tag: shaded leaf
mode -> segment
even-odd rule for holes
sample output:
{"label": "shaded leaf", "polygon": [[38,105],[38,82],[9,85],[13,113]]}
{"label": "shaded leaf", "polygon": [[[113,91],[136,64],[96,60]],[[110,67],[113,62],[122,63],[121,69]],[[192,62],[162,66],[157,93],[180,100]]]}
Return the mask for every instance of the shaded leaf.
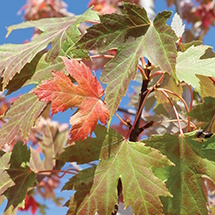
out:
{"label": "shaded leaf", "polygon": [[164,210],[165,214],[181,215],[196,214],[207,214],[206,199],[203,190],[201,181],[202,177],[207,176],[215,183],[215,175],[214,170],[215,160],[214,156],[215,150],[215,137],[207,139],[205,139],[203,143],[197,138],[195,136],[196,131],[192,132],[180,137],[166,134],[162,136],[155,136],[145,141],[147,145],[155,148],[161,151],[165,155],[173,162],[175,163],[175,166],[167,167],[166,168],[169,173],[169,177],[166,184],[169,191],[173,194],[173,198],[162,198],[162,202],[164,203]]}
{"label": "shaded leaf", "polygon": [[126,43],[130,36],[135,38],[145,34],[150,24],[150,22],[147,16],[145,9],[133,4],[124,3],[124,9],[123,14],[107,14],[100,17],[101,23],[93,26],[87,30],[87,32],[76,45],[80,48],[84,48],[89,50],[93,50],[95,49],[101,52],[103,52],[120,47],[124,43]]}
{"label": "shaded leaf", "polygon": [[95,135],[96,133],[96,138],[88,138],[83,141],[77,141],[76,143],[72,143],[71,146],[66,147],[63,153],[60,154],[57,158],[57,159],[68,162],[77,162],[77,164],[81,164],[88,163],[92,161],[103,159],[106,159],[109,153],[110,142],[111,144],[111,149],[114,150],[114,148],[118,149],[119,145],[119,144],[122,140],[122,136],[120,135],[112,129],[110,129],[108,133],[107,130],[104,126],[98,125],[97,125],[94,131]]}
{"label": "shaded leaf", "polygon": [[28,63],[21,69],[20,73],[16,73],[16,74],[12,80],[9,83],[7,87],[8,90],[7,95],[8,95],[17,90],[26,85],[26,82],[33,76],[34,76],[35,71],[37,64],[40,60],[41,57],[43,53],[41,52],[39,52],[33,59],[30,63]]}
{"label": "shaded leaf", "polygon": [[182,44],[178,47],[179,51],[183,52],[190,48],[192,46],[197,46],[202,45],[202,41],[198,40],[194,41],[193,41],[186,43],[180,43]]}
{"label": "shaded leaf", "polygon": [[192,117],[200,121],[205,122],[210,122],[213,117],[213,116],[215,113],[215,98],[207,97],[205,99],[204,97],[204,102],[200,104],[199,104],[190,112],[187,115]]}
{"label": "shaded leaf", "polygon": [[198,78],[200,82],[201,91],[201,95],[203,98],[206,97],[211,97],[215,98],[215,86],[212,81],[211,81],[209,77],[204,76],[200,75],[196,75],[197,79]]}
{"label": "shaded leaf", "polygon": [[0,128],[0,148],[1,148],[6,144],[10,144],[19,134],[25,141],[27,138],[31,128],[35,125],[36,120],[41,114],[46,106],[46,103],[39,101],[39,100],[35,94],[29,93],[19,97],[19,99],[14,102],[7,112],[5,116],[5,118],[6,118],[10,119]]}
{"label": "shaded leaf", "polygon": [[44,80],[46,80],[52,78],[51,71],[54,70],[62,71],[65,66],[64,65],[64,64],[60,58],[58,58],[53,62],[48,62],[45,60],[47,55],[48,54],[44,54],[40,59],[37,65],[36,66],[34,73],[30,79],[25,83],[28,84],[39,84]]}
{"label": "shaded leaf", "polygon": [[66,69],[70,76],[77,81],[78,85],[71,82],[70,78],[63,73],[59,72],[52,72],[53,80],[48,80],[36,88],[35,92],[39,98],[43,101],[47,102],[51,101],[52,115],[60,111],[64,111],[70,108],[79,107],[75,114],[71,117],[70,122],[72,126],[70,133],[71,137],[70,140],[71,142],[79,139],[83,140],[86,139],[89,133],[92,133],[99,119],[101,123],[106,124],[109,114],[107,109],[104,103],[100,100],[103,95],[104,91],[101,85],[98,81],[95,76],[93,76],[90,70],[84,63],[80,63],[75,60],[69,60],[66,58],[62,58],[66,67]]}
{"label": "shaded leaf", "polygon": [[7,197],[8,201],[6,208],[6,209],[10,207],[12,205],[13,207],[17,207],[25,198],[28,189],[33,187],[35,182],[36,182],[36,173],[32,172],[29,166],[30,151],[28,150],[26,145],[23,145],[23,142],[20,141],[15,145],[10,158],[10,166],[6,170],[11,179],[14,183],[14,185],[9,187],[3,194]]}
{"label": "shaded leaf", "polygon": [[[166,75],[165,76],[162,83],[162,87],[171,91],[175,93],[180,96],[182,96],[183,90],[182,86],[178,84],[178,86],[172,76]],[[157,102],[160,103],[164,104],[165,103],[169,103],[169,101],[161,92],[157,91],[155,91],[155,95],[157,99]],[[169,97],[175,100],[179,100],[176,96],[169,94]]]}
{"label": "shaded leaf", "polygon": [[[121,179],[123,190],[123,197],[126,207],[132,206],[132,209],[135,214],[163,214],[162,209],[162,205],[159,196],[166,196],[170,194],[165,187],[163,182],[154,175],[152,171],[155,167],[163,167],[167,165],[171,165],[171,162],[163,156],[158,151],[146,146],[140,142],[131,142],[123,139],[112,142],[118,135],[113,130],[109,133],[106,133],[104,140],[106,141],[100,143],[103,147],[99,155],[101,160],[97,167],[90,168],[79,172],[79,174],[70,179],[70,180],[62,189],[75,189],[76,191],[69,204],[69,214],[94,214],[96,211],[100,214],[111,214],[111,212],[114,208],[114,205],[118,203],[117,187],[119,178]],[[78,146],[76,150],[75,145],[73,145],[77,157],[78,159],[80,149]],[[94,146],[94,140],[97,138],[92,138],[91,143],[92,147],[96,148],[97,147],[102,148],[98,145]],[[100,132],[103,134],[104,130]],[[73,152],[72,158],[75,154]],[[112,140],[112,134],[114,137]],[[106,140],[110,140],[107,143]],[[109,152],[107,157],[107,151]]]}
{"label": "shaded leaf", "polygon": [[38,28],[42,33],[32,41],[28,43],[15,45],[16,44],[7,44],[0,46],[0,73],[3,78],[3,90],[7,86],[10,80],[18,73],[20,73],[21,69],[25,66],[26,63],[30,63],[37,53],[43,50],[51,43],[53,44],[51,49],[48,51],[49,58],[56,58],[61,49],[62,44],[65,42],[67,35],[67,30],[71,28],[76,29],[76,33],[77,41],[79,38],[79,33],[77,36],[77,25],[84,21],[91,19],[98,19],[96,13],[90,10],[85,12],[82,16],[78,17],[71,17],[55,18],[43,19],[35,21],[30,21],[15,25],[8,28],[8,36],[12,30],[27,28],[32,27]]}
{"label": "shaded leaf", "polygon": [[206,50],[211,48],[209,46],[205,46],[201,45],[200,46],[196,46],[196,47],[192,46],[184,52],[180,52],[178,53],[176,69],[176,74],[179,81],[184,81],[188,84],[193,86],[192,87],[200,94],[201,94],[201,92],[199,80],[196,76],[196,75],[200,75],[210,77],[215,77],[215,73],[214,70],[215,66],[215,62],[214,58],[209,58],[201,59],[201,57],[205,54]]}

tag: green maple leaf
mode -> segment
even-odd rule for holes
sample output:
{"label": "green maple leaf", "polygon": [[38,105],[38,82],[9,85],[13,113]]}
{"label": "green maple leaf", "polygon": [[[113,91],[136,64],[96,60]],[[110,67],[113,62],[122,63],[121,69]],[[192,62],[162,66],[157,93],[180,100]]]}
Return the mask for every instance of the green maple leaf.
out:
{"label": "green maple leaf", "polygon": [[198,46],[192,46],[189,48],[184,52],[179,52],[178,54],[176,68],[176,74],[179,81],[184,81],[188,84],[193,86],[192,87],[200,94],[201,94],[201,90],[199,80],[196,75],[200,75],[210,77],[215,77],[215,73],[214,70],[215,66],[215,62],[214,57],[210,57],[202,59],[207,50],[211,48],[212,47],[200,45]]}
{"label": "green maple leaf", "polygon": [[133,4],[126,4],[125,2],[123,14],[107,14],[100,17],[101,23],[93,26],[87,30],[87,32],[76,45],[80,48],[84,48],[89,50],[93,50],[95,49],[101,52],[103,52],[120,47],[124,43],[128,43],[129,40],[134,37],[135,38],[145,34],[150,25],[150,22],[147,16],[145,9]]}
{"label": "green maple leaf", "polygon": [[12,206],[15,208],[24,200],[28,189],[33,187],[35,182],[36,182],[36,175],[29,167],[30,151],[28,150],[26,145],[23,145],[23,142],[19,141],[15,145],[10,157],[9,165],[10,166],[5,169],[10,178],[10,180],[14,183],[7,187],[8,188],[4,191],[3,195],[7,196],[8,202],[5,210]]}
{"label": "green maple leaf", "polygon": [[59,58],[56,59],[52,62],[47,62],[46,60],[47,54],[45,53],[40,59],[38,62],[34,71],[34,73],[31,78],[27,81],[25,85],[34,84],[39,85],[37,84],[41,84],[41,82],[45,80],[50,79],[52,78],[51,71],[55,70],[60,71],[62,71],[64,68],[65,67],[63,61]]}
{"label": "green maple leaf", "polygon": [[215,173],[214,171],[215,159],[214,155],[215,151],[215,137],[210,138],[204,140],[204,142],[195,137],[195,131],[179,137],[175,136],[166,134],[162,136],[155,136],[145,141],[147,145],[155,148],[161,151],[165,155],[173,162],[174,162],[176,166],[166,167],[169,176],[168,180],[166,184],[169,191],[173,194],[173,198],[166,197],[167,199],[163,198],[164,210],[165,214],[181,215],[196,214],[208,214],[206,203],[206,199],[203,190],[201,181],[204,176],[210,177],[214,184],[215,180]]}
{"label": "green maple leaf", "polygon": [[[26,85],[27,80],[31,79],[34,75],[37,64],[40,60],[41,57],[43,53],[41,52],[39,52],[32,60],[31,62],[26,64],[21,70],[20,73],[18,73],[14,76],[12,80],[10,80],[8,85],[7,88],[8,90],[7,95],[8,95],[17,90]],[[3,85],[2,80],[3,82],[3,78],[1,78],[0,89],[2,90]]]}
{"label": "green maple leaf", "polygon": [[47,105],[45,102],[39,101],[38,97],[34,94],[30,93],[18,97],[20,98],[14,102],[5,115],[5,118],[9,118],[9,119],[0,129],[0,149],[6,144],[10,144],[19,134],[25,141],[27,138],[31,128],[35,125],[36,121],[36,119],[40,116],[44,109]]}
{"label": "green maple leaf", "polygon": [[9,187],[13,185],[14,185],[14,183],[10,178],[8,174],[5,170],[6,169],[9,167],[10,155],[9,153],[6,153],[2,151],[0,151],[0,173],[1,177],[0,184],[0,195],[2,195],[5,191]]}
{"label": "green maple leaf", "polygon": [[203,98],[206,97],[211,97],[215,98],[215,86],[211,79],[210,78],[205,76],[200,75],[196,75],[196,76],[199,80],[201,89],[201,95]]}
{"label": "green maple leaf", "polygon": [[98,20],[98,17],[96,13],[89,9],[82,16],[72,17],[55,18],[43,19],[35,21],[30,21],[8,27],[8,36],[12,30],[25,28],[34,27],[38,29],[43,32],[37,37],[30,42],[23,44],[7,44],[0,46],[0,74],[3,79],[3,90],[7,86],[10,80],[18,73],[20,73],[21,69],[27,64],[25,63],[30,63],[36,55],[38,53],[43,50],[52,42],[52,47],[49,51],[47,56],[47,60],[51,60],[56,58],[59,53],[62,49],[63,44],[68,40],[69,40],[71,46],[71,40],[75,44],[80,37],[80,33],[77,27],[80,23],[91,19]]}
{"label": "green maple leaf", "polygon": [[[172,163],[158,151],[146,146],[140,142],[131,142],[122,138],[121,136],[111,129],[107,132],[106,128],[98,126],[96,132],[101,132],[98,138],[104,141],[99,144],[94,145],[95,141],[97,144],[97,138],[86,139],[82,144],[87,151],[93,148],[92,151],[96,151],[96,153],[89,154],[89,159],[84,159],[87,162],[93,159],[99,159],[101,160],[98,166],[81,171],[68,182],[62,189],[72,189],[76,191],[69,204],[69,214],[94,214],[96,211],[100,214],[110,214],[114,208],[114,205],[118,203],[117,187],[119,179],[121,179],[123,190],[122,190],[124,202],[126,207],[132,206],[132,209],[135,214],[162,214],[162,205],[159,196],[172,196],[165,187],[163,182],[153,174],[153,170],[156,166],[161,168]],[[78,154],[84,149],[75,145],[71,146],[74,152],[69,156],[67,153],[67,160],[75,160],[78,162],[83,159],[82,154]],[[85,141],[87,141],[87,146],[85,145]]]}
{"label": "green maple leaf", "polygon": [[164,71],[170,73],[175,79],[175,67],[177,54],[175,44],[177,38],[174,32],[170,27],[166,25],[166,21],[170,17],[171,13],[166,11],[158,14],[153,23],[150,23],[144,9],[132,4],[124,4],[124,9],[122,15],[113,14],[100,17],[101,23],[90,28],[80,41],[77,43],[77,47],[89,49],[97,49],[100,53],[112,49],[117,49],[118,51],[114,59],[113,59],[106,64],[101,76],[101,81],[107,84],[105,95],[105,100],[110,113],[110,118],[112,117],[118,107],[121,100],[127,90],[130,80],[135,79],[138,62],[139,57],[144,56],[148,58],[153,65],[158,66]]}
{"label": "green maple leaf", "polygon": [[186,114],[200,121],[205,122],[210,122],[213,117],[213,116],[215,112],[215,98],[207,97],[205,99],[204,97],[204,102],[197,105],[191,112],[190,112]]}

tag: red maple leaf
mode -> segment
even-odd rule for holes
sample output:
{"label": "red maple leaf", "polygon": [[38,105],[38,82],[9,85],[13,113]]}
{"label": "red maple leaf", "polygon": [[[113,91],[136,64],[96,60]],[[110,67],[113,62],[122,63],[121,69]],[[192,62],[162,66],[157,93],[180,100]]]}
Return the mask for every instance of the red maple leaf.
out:
{"label": "red maple leaf", "polygon": [[66,68],[70,76],[76,80],[78,84],[74,84],[69,77],[65,74],[61,72],[56,71],[52,71],[53,80],[48,80],[43,83],[36,88],[35,93],[42,101],[49,102],[51,101],[52,114],[72,108],[76,107],[78,108],[75,114],[71,117],[70,122],[72,126],[70,133],[70,142],[79,140],[79,139],[83,140],[87,138],[88,134],[93,132],[99,119],[101,123],[106,124],[109,117],[109,112],[101,98],[104,94],[104,90],[99,82],[96,77],[92,75],[91,69],[83,63],[75,60],[74,59],[70,60],[66,58],[62,58]]}

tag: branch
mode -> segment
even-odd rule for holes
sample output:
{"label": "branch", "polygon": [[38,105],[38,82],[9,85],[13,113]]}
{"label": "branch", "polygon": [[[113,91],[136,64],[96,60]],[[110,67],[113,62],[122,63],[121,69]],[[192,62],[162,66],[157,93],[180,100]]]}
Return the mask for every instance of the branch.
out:
{"label": "branch", "polygon": [[131,141],[137,141],[139,134],[141,133],[139,129],[139,126],[141,118],[143,106],[146,100],[146,99],[150,93],[155,89],[153,88],[147,91],[149,80],[150,73],[151,71],[147,68],[151,66],[151,62],[150,64],[149,60],[145,69],[145,73],[148,79],[142,81],[141,93],[139,95],[139,105],[137,113],[133,126],[131,128],[129,133],[128,133],[130,142]]}

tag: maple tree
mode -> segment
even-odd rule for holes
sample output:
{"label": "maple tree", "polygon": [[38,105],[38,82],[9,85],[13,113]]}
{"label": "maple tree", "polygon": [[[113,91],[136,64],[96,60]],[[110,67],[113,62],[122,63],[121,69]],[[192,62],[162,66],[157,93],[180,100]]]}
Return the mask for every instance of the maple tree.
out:
{"label": "maple tree", "polygon": [[[0,202],[7,201],[4,214],[16,214],[17,210],[23,211],[30,210],[34,215],[38,208],[43,215],[47,206],[34,199],[37,194],[45,199],[50,198],[58,205],[62,205],[61,199],[55,196],[54,189],[58,187],[64,175],[71,175],[69,181],[63,185],[62,190],[71,191],[71,198],[65,202],[69,214],[114,214],[126,212],[132,214],[177,214],[185,215],[214,213],[214,205],[211,201],[215,180],[215,104],[215,54],[210,46],[203,45],[201,41],[193,40],[196,29],[186,30],[182,20],[178,14],[173,15],[171,25],[166,24],[172,15],[169,11],[159,12],[153,20],[147,16],[147,12],[141,5],[141,1],[98,0],[89,2],[90,8],[78,17],[66,11],[66,5],[61,1],[54,0],[32,1],[28,0],[24,8],[26,22],[8,27],[8,35],[14,30],[24,28],[35,27],[33,39],[23,44],[5,44],[0,46],[0,87],[2,92],[0,96]],[[193,3],[187,1],[181,3],[181,17],[194,24],[201,20],[199,40],[205,35],[213,23],[214,5],[213,1],[197,1]],[[66,124],[60,124],[52,120],[52,115],[72,108],[72,115],[68,121],[71,127]],[[7,101],[7,95],[27,85],[31,85],[33,89],[17,98]],[[121,106],[125,95],[129,95],[129,104]],[[174,3],[177,9],[177,1],[166,1],[169,6]],[[197,8],[187,14],[186,12],[191,6]],[[114,124],[117,117],[120,121],[119,125]],[[210,11],[210,15],[205,13],[205,10]],[[93,69],[100,69],[101,74]],[[84,169],[79,167],[85,163]],[[187,36],[192,31],[192,36]],[[6,99],[3,93],[7,93]]]}

